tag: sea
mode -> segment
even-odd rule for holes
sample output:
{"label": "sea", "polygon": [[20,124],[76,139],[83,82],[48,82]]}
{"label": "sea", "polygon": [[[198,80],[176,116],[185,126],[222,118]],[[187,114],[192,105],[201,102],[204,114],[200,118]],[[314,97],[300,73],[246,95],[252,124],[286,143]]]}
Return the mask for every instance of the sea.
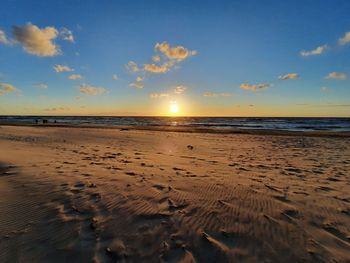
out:
{"label": "sea", "polygon": [[326,118],[282,117],[138,117],[132,116],[128,117],[122,116],[0,116],[0,123],[15,124],[36,124],[36,120],[40,125],[45,119],[49,123],[65,124],[70,125],[93,124],[99,124],[117,126],[167,126],[190,127],[211,128],[234,129],[266,129],[294,131],[350,131],[350,118]]}

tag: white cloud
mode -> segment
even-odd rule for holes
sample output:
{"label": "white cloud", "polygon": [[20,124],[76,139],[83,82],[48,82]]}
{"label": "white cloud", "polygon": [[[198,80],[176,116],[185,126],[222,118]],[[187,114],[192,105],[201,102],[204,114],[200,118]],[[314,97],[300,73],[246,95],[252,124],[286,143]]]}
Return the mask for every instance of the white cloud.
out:
{"label": "white cloud", "polygon": [[82,76],[79,74],[71,74],[71,75],[67,77],[72,80],[82,79]]}
{"label": "white cloud", "polygon": [[140,83],[130,83],[129,86],[132,87],[136,88],[141,89],[144,87],[144,84]]}
{"label": "white cloud", "polygon": [[98,95],[104,93],[106,90],[105,89],[101,87],[97,87],[84,84],[82,85],[81,85],[79,90],[81,91],[79,92],[89,95]]}
{"label": "white cloud", "polygon": [[1,95],[12,92],[16,92],[17,90],[18,89],[14,86],[10,84],[6,83],[0,83],[0,95]]}
{"label": "white cloud", "polygon": [[13,40],[8,39],[4,31],[0,30],[0,43],[7,45],[12,45],[14,43]]}
{"label": "white cloud", "polygon": [[139,75],[136,79],[137,82],[140,82],[144,80],[144,78],[140,76]]}
{"label": "white cloud", "polygon": [[127,70],[129,70],[131,72],[138,72],[140,70],[136,63],[133,61],[129,61],[126,66]]}
{"label": "white cloud", "polygon": [[58,64],[54,66],[53,68],[56,72],[60,73],[58,72],[70,72],[75,70],[66,65],[60,65]]}
{"label": "white cloud", "polygon": [[159,66],[154,64],[145,64],[143,68],[146,71],[153,73],[165,73],[169,71],[171,67],[171,64],[167,63],[165,63]]}
{"label": "white cloud", "polygon": [[60,32],[60,35],[62,39],[73,43],[74,41],[74,37],[72,31],[64,27],[63,27]]}
{"label": "white cloud", "polygon": [[155,45],[155,49],[162,53],[170,59],[181,61],[188,58],[189,57],[197,54],[197,52],[195,51],[191,51],[182,46],[171,47],[169,43],[165,42],[161,42],[163,43],[158,43]]}
{"label": "white cloud", "polygon": [[271,85],[267,83],[252,84],[248,84],[244,83],[245,84],[241,84],[240,87],[242,89],[248,90],[252,90],[254,91],[256,90],[269,88]]}
{"label": "white cloud", "polygon": [[55,56],[61,54],[60,48],[53,40],[58,37],[58,32],[56,28],[52,27],[46,27],[41,29],[35,25],[29,23],[23,26],[13,26],[13,32],[14,40],[21,44],[23,48],[27,53],[39,56]]}
{"label": "white cloud", "polygon": [[279,77],[280,80],[294,80],[299,78],[299,75],[295,73],[290,73],[288,74],[287,74],[280,76]]}
{"label": "white cloud", "polygon": [[155,99],[167,97],[169,97],[169,94],[167,93],[152,93],[151,95],[150,93],[150,98]]}
{"label": "white cloud", "polygon": [[348,32],[346,32],[343,37],[338,40],[338,44],[340,45],[344,45],[350,43],[350,31]]}
{"label": "white cloud", "polygon": [[180,85],[176,87],[175,86],[174,93],[179,94],[180,94],[184,93],[187,88],[188,87],[182,86],[184,85]]}
{"label": "white cloud", "polygon": [[67,111],[71,109],[68,107],[53,107],[51,108],[45,108],[44,111],[53,112],[63,111]]}
{"label": "white cloud", "polygon": [[332,72],[330,73],[324,78],[329,79],[341,80],[345,80],[347,79],[347,75],[345,73],[337,72]]}
{"label": "white cloud", "polygon": [[303,56],[319,55],[325,52],[328,48],[328,46],[327,45],[324,45],[320,46],[312,50],[308,51],[307,51],[304,50],[299,53]]}
{"label": "white cloud", "polygon": [[152,61],[157,63],[158,62],[162,61],[161,60],[161,57],[159,55],[155,55],[152,57]]}
{"label": "white cloud", "polygon": [[166,73],[178,63],[186,59],[191,56],[195,56],[198,52],[189,50],[182,46],[171,47],[169,43],[165,42],[155,44],[155,51],[159,53],[152,56],[152,61],[155,63],[150,63],[144,64],[141,68],[133,61],[129,61],[126,67],[130,72],[146,71],[146,72],[162,74],[162,73]]}
{"label": "white cloud", "polygon": [[118,80],[118,78],[117,74],[113,74],[112,76],[112,80]]}
{"label": "white cloud", "polygon": [[323,87],[322,86],[321,91],[326,93],[331,91],[332,90],[328,87]]}
{"label": "white cloud", "polygon": [[48,88],[48,84],[44,83],[37,83],[32,85],[35,87],[41,89],[47,89]]}
{"label": "white cloud", "polygon": [[222,93],[208,92],[204,92],[203,95],[205,97],[227,97],[232,95],[229,93]]}

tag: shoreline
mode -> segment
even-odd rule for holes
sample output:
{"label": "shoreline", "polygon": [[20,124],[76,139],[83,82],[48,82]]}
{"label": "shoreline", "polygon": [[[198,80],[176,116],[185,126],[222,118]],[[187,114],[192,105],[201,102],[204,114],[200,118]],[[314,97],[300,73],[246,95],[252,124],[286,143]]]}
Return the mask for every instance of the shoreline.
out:
{"label": "shoreline", "polygon": [[103,129],[114,129],[122,131],[133,130],[167,132],[199,133],[222,134],[236,134],[259,135],[289,136],[316,137],[325,137],[346,138],[350,137],[350,131],[326,131],[322,130],[318,131],[292,131],[288,130],[268,129],[256,129],[228,128],[210,128],[196,127],[174,126],[147,126],[119,125],[97,124],[60,124],[56,123],[50,124],[38,124],[16,123],[0,123],[0,127],[5,126],[47,128],[80,128]]}

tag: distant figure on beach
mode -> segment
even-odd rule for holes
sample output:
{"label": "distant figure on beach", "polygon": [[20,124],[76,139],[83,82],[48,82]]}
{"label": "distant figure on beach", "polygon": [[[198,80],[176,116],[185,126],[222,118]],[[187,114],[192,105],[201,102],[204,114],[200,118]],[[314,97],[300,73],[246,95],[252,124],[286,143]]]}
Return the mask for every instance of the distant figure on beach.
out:
{"label": "distant figure on beach", "polygon": [[38,119],[35,119],[35,123],[38,124]]}
{"label": "distant figure on beach", "polygon": [[48,122],[47,118],[46,120],[45,118],[43,121],[43,124],[47,124]]}

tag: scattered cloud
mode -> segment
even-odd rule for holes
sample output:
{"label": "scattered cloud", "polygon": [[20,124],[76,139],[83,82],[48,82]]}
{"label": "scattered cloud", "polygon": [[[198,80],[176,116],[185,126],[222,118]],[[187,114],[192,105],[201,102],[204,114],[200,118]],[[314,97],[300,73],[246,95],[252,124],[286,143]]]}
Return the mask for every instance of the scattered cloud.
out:
{"label": "scattered cloud", "polygon": [[320,46],[312,50],[308,51],[303,50],[303,51],[300,52],[301,56],[305,56],[320,55],[325,52],[328,48],[328,46],[327,45],[324,45]]}
{"label": "scattered cloud", "polygon": [[82,99],[81,96],[75,96],[74,99],[78,101]]}
{"label": "scattered cloud", "polygon": [[161,42],[163,43],[157,43],[154,48],[166,56],[170,59],[180,61],[184,60],[191,56],[195,55],[198,53],[195,51],[191,51],[182,46],[171,47],[169,43],[165,42]]}
{"label": "scattered cloud", "polygon": [[184,85],[180,85],[176,87],[175,86],[174,93],[179,94],[183,94],[187,88],[187,87],[184,86]]}
{"label": "scattered cloud", "polygon": [[205,97],[227,97],[232,95],[229,93],[222,93],[208,92],[204,92],[203,95]]}
{"label": "scattered cloud", "polygon": [[288,74],[287,74],[280,76],[279,77],[280,80],[295,80],[299,78],[299,75],[295,73],[290,73]]}
{"label": "scattered cloud", "polygon": [[332,90],[328,87],[322,87],[321,90],[322,92],[327,93],[331,91]]}
{"label": "scattered cloud", "polygon": [[161,60],[161,57],[159,55],[155,55],[152,57],[152,61],[157,63],[158,62],[162,61]]}
{"label": "scattered cloud", "polygon": [[153,73],[165,73],[169,71],[171,67],[170,65],[171,64],[165,63],[159,66],[155,64],[145,64],[143,68],[146,71]]}
{"label": "scattered cloud", "polygon": [[97,87],[84,84],[82,85],[81,85],[79,90],[81,91],[79,92],[89,95],[93,95],[93,96],[101,94],[105,92],[106,91],[105,89],[101,87]]}
{"label": "scattered cloud", "polygon": [[44,83],[37,83],[33,84],[33,87],[41,89],[47,89],[48,88],[48,84]]}
{"label": "scattered cloud", "polygon": [[0,95],[3,95],[4,94],[18,91],[16,87],[10,84],[6,83],[0,83]]}
{"label": "scattered cloud", "polygon": [[144,77],[138,76],[136,79],[137,82],[140,82],[144,80]]}
{"label": "scattered cloud", "polygon": [[0,43],[7,45],[12,45],[14,43],[13,40],[7,38],[7,37],[4,31],[0,30]]}
{"label": "scattered cloud", "polygon": [[130,83],[129,86],[132,87],[136,88],[141,89],[144,87],[144,84],[140,83]]}
{"label": "scattered cloud", "polygon": [[60,73],[61,72],[70,72],[75,70],[66,65],[60,65],[58,64],[53,67],[53,68],[56,72]]}
{"label": "scattered cloud", "polygon": [[64,27],[63,27],[60,32],[60,35],[62,39],[73,43],[74,41],[74,37],[72,31]]}
{"label": "scattered cloud", "polygon": [[150,98],[155,99],[167,97],[169,97],[169,94],[167,93],[152,93],[151,95],[150,93]]}
{"label": "scattered cloud", "polygon": [[247,84],[245,83],[240,85],[240,88],[246,90],[250,90],[257,91],[255,90],[265,89],[271,87],[271,84],[266,83],[252,84]]}
{"label": "scattered cloud", "polygon": [[324,78],[329,79],[341,80],[345,80],[347,79],[347,75],[345,73],[337,72],[332,72],[330,73]]}
{"label": "scattered cloud", "polygon": [[166,73],[178,63],[188,58],[197,54],[197,52],[189,50],[182,46],[171,47],[169,43],[165,42],[160,43],[156,43],[154,48],[157,53],[151,58],[153,63],[148,63],[144,64],[141,68],[133,61],[129,61],[126,67],[130,72],[146,71],[152,73]]}
{"label": "scattered cloud", "polygon": [[118,80],[118,78],[117,74],[113,74],[112,76],[112,80]]}
{"label": "scattered cloud", "polygon": [[346,32],[343,37],[338,40],[338,44],[340,45],[344,45],[350,43],[350,31],[348,32]]}
{"label": "scattered cloud", "polygon": [[72,74],[67,77],[72,80],[82,79],[82,76],[79,74]]}
{"label": "scattered cloud", "polygon": [[305,103],[301,104],[295,104],[299,106],[314,107],[350,107],[350,104],[335,104],[331,103],[321,104],[314,104]]}
{"label": "scattered cloud", "polygon": [[58,37],[58,32],[56,28],[52,27],[46,27],[41,29],[35,25],[29,23],[23,26],[13,26],[13,34],[14,40],[22,45],[24,50],[28,53],[34,55],[46,57],[47,56],[55,56],[61,54],[61,51],[58,45],[53,41]]}
{"label": "scattered cloud", "polygon": [[44,111],[53,112],[62,111],[66,111],[71,109],[68,107],[53,107],[51,108],[45,108]]}
{"label": "scattered cloud", "polygon": [[129,61],[126,65],[127,70],[129,70],[131,72],[136,72],[140,71],[140,70],[137,64],[133,61]]}

